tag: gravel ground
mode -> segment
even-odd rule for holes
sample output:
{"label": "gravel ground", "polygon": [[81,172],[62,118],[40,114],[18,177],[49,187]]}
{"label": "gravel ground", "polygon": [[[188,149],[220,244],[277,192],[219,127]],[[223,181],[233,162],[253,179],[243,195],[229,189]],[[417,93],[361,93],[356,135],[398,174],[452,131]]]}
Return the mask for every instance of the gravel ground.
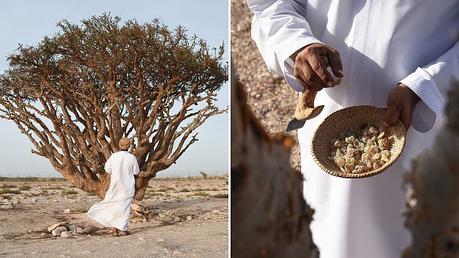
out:
{"label": "gravel ground", "polygon": [[[117,257],[227,257],[228,225],[228,202],[227,177],[206,179],[155,179],[151,181],[145,197],[142,202],[150,212],[149,219],[132,216],[129,228],[131,235],[124,237],[113,237],[106,228],[89,219],[85,212],[100,198],[75,188],[65,181],[53,182],[0,182],[0,257],[112,257],[115,252]],[[53,236],[47,229],[51,225],[62,222],[74,225],[83,230],[78,233],[73,233],[66,237]]]}
{"label": "gravel ground", "polygon": [[[256,46],[250,35],[251,21],[251,14],[247,7],[245,0],[232,0],[231,3],[231,37],[232,65],[240,81],[245,85],[248,99],[248,104],[265,129],[271,134],[285,133],[285,128],[293,115],[297,98],[297,94],[293,91],[283,78],[272,74],[268,70]],[[291,159],[292,166],[297,169],[300,169],[300,158],[298,144],[293,149]],[[296,130],[292,135],[296,138]]]}

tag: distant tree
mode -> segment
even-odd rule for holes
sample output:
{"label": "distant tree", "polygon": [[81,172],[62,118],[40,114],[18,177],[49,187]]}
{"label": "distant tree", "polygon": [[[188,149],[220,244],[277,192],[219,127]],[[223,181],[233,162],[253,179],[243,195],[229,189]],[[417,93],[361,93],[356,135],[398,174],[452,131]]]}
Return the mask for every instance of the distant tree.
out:
{"label": "distant tree", "polygon": [[104,170],[104,164],[111,154],[119,150],[118,141],[124,135],[136,142],[132,152],[137,158],[142,171],[136,179],[136,200],[142,200],[149,181],[156,173],[169,167],[197,140],[195,130],[211,117],[226,112],[215,105],[217,92],[227,80],[227,66],[223,61],[224,46],[214,49],[209,48],[206,41],[195,36],[189,36],[183,26],[172,30],[156,20],[150,23],[140,24],[132,20],[120,25],[120,18],[106,14],[81,21],[83,25],[74,25],[65,20],[57,24],[61,31],[52,37],[46,37],[36,46],[19,46],[17,52],[9,57],[10,67],[0,78],[0,117],[14,122],[23,134],[27,136],[34,146],[33,153],[47,158],[55,169],[76,187],[103,197],[109,184],[108,175]]}
{"label": "distant tree", "polygon": [[208,174],[203,171],[200,171],[200,174],[205,178],[203,179],[207,179],[208,175]]}

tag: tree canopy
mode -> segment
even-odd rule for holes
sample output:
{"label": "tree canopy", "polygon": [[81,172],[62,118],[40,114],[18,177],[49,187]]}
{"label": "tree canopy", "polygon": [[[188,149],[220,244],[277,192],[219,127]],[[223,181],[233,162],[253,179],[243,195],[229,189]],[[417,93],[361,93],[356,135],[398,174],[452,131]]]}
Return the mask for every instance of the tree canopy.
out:
{"label": "tree canopy", "polygon": [[32,152],[48,159],[56,170],[81,189],[103,195],[106,186],[104,164],[112,153],[118,151],[118,140],[124,136],[131,138],[135,143],[132,153],[136,156],[141,169],[139,186],[143,185],[159,171],[170,167],[196,140],[196,129],[212,116],[226,112],[216,105],[216,94],[228,78],[227,64],[223,61],[224,45],[211,49],[205,40],[188,34],[185,28],[170,29],[158,20],[143,24],[130,20],[121,25],[120,18],[106,14],[83,20],[80,26],[64,20],[57,24],[61,31],[51,37],[46,37],[36,46],[19,46],[18,51],[9,57],[10,67],[0,78],[0,117],[14,122],[22,133],[26,135],[34,146]]}

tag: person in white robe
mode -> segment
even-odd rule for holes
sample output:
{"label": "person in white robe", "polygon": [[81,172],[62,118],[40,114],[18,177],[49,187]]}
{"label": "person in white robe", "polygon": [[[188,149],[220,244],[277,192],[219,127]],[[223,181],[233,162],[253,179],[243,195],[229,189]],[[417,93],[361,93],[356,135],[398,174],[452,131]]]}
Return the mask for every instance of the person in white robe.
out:
{"label": "person in white robe", "polygon": [[[405,197],[402,187],[404,174],[410,167],[411,160],[430,145],[443,121],[443,112],[448,92],[459,79],[459,0],[403,0],[381,1],[353,0],[247,0],[248,6],[253,13],[252,36],[269,70],[285,77],[289,84],[297,91],[303,91],[304,87],[319,90],[315,101],[316,105],[326,105],[319,117],[307,121],[304,127],[297,132],[301,151],[301,169],[304,176],[304,197],[315,211],[311,227],[314,242],[320,248],[320,258],[398,258],[410,242],[410,235],[403,225],[404,221],[403,214]],[[310,147],[313,133],[326,116],[340,109],[357,105],[370,105],[388,108],[384,125],[389,126],[399,120],[408,128],[406,146],[400,159],[389,169],[380,175],[363,179],[343,179],[326,174],[316,165],[311,156]],[[327,62],[331,67],[331,74],[326,68]]]}
{"label": "person in white robe", "polygon": [[139,175],[139,167],[136,157],[128,152],[131,142],[128,138],[122,138],[119,142],[120,151],[112,154],[105,164],[105,171],[110,174],[110,184],[103,200],[95,204],[89,209],[87,213],[89,217],[106,227],[112,227],[112,233],[115,235],[128,235],[128,226],[130,218],[130,212],[131,205],[135,192],[135,179],[134,175]]}

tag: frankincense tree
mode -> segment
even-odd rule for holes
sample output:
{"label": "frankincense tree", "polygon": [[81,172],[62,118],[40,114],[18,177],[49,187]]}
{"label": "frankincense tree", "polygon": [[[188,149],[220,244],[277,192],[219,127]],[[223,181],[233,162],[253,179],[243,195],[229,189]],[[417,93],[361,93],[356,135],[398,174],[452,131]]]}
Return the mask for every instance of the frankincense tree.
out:
{"label": "frankincense tree", "polygon": [[131,138],[135,144],[131,151],[137,158],[141,171],[136,180],[136,199],[142,199],[149,181],[156,173],[169,167],[197,140],[195,131],[209,118],[227,111],[216,106],[216,95],[228,78],[227,65],[223,62],[224,46],[211,50],[204,39],[188,35],[183,26],[172,30],[155,20],[150,23],[140,24],[133,20],[120,25],[120,18],[105,14],[82,21],[80,26],[65,21],[59,22],[60,32],[51,37],[46,37],[36,46],[19,46],[17,52],[9,57],[10,67],[0,78],[0,117],[14,122],[22,133],[26,135],[34,146],[32,152],[48,159],[54,168],[75,186],[103,197],[109,184],[108,175],[104,170],[104,164],[111,154],[119,150],[118,141],[123,136]]}
{"label": "frankincense tree", "polygon": [[413,161],[411,170],[405,177],[406,181],[407,195],[405,217],[405,225],[411,233],[412,241],[403,254],[402,258],[452,258],[459,257],[459,160],[459,82],[452,85],[447,104],[444,110],[446,118],[446,122],[438,133],[432,145]]}

